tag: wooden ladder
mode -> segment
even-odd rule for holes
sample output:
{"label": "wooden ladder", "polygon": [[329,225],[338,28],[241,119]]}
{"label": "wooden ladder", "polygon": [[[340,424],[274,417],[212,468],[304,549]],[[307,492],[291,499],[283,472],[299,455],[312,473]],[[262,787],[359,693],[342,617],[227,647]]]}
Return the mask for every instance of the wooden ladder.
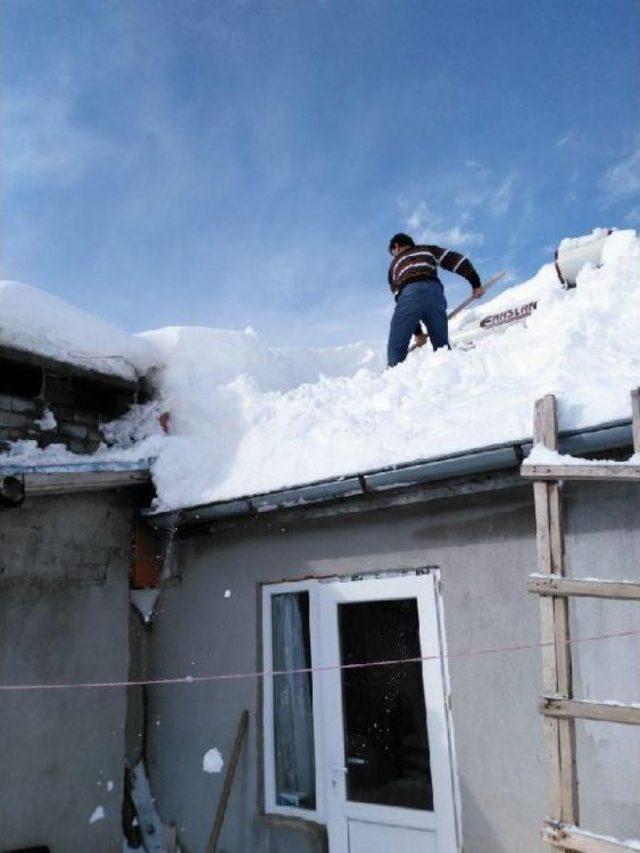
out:
{"label": "wooden ladder", "polygon": [[[615,483],[640,482],[640,465],[609,465],[597,463],[579,465],[527,464],[526,459],[521,469],[522,477],[533,480],[537,533],[538,574],[529,577],[528,590],[540,596],[541,637],[543,664],[543,693],[538,708],[543,715],[545,749],[550,770],[550,804],[552,817],[544,822],[543,840],[558,850],[591,853],[612,853],[618,851],[637,850],[620,841],[580,829],[577,788],[575,718],[640,725],[640,706],[576,700],[572,693],[572,666],[569,621],[569,596],[583,596],[624,600],[640,600],[640,583],[571,579],[565,577],[564,527],[562,517],[561,482],[565,480],[601,481]],[[555,396],[548,395],[536,402],[534,414],[534,442],[557,452],[558,446],[558,428]],[[631,393],[634,454],[640,453],[640,401],[638,389]]]}

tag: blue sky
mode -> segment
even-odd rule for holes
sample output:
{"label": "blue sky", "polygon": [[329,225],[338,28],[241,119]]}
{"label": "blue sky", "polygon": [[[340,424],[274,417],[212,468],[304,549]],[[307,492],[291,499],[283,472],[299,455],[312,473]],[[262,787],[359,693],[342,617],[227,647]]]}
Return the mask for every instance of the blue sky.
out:
{"label": "blue sky", "polygon": [[[388,238],[399,229],[467,253],[485,278],[506,265],[518,281],[538,270],[562,237],[587,233],[597,226],[640,227],[640,41],[640,4],[635,0],[538,0],[535,5],[508,0],[261,0],[6,0],[4,5],[3,276],[35,284],[132,331],[179,323],[254,329],[271,345],[329,345],[359,339],[384,339],[393,305],[386,283]],[[467,295],[466,283],[446,278],[450,305]]]}

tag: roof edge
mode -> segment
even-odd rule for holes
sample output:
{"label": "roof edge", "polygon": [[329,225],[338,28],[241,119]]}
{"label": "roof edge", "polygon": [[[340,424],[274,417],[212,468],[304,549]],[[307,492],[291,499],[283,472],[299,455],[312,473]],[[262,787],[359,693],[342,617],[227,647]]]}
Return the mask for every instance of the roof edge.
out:
{"label": "roof edge", "polygon": [[[128,378],[114,372],[104,372],[96,368],[42,353],[31,350],[0,343],[0,357],[13,361],[29,364],[44,369],[48,367],[81,378],[109,385],[115,388],[132,391],[138,390],[143,377],[138,372],[132,364],[123,356],[117,356],[128,365],[134,374],[134,378]],[[95,360],[98,356],[90,356]],[[91,357],[87,357],[88,362]]]}
{"label": "roof edge", "polygon": [[[154,528],[171,530],[246,516],[254,516],[279,510],[289,510],[315,504],[325,504],[354,497],[404,489],[453,478],[471,478],[478,475],[518,468],[533,446],[533,439],[528,437],[503,443],[366,471],[352,473],[285,488],[161,512],[145,509],[140,512]],[[561,431],[559,435],[559,452],[581,455],[632,446],[632,427],[630,419],[621,419],[586,428]]]}

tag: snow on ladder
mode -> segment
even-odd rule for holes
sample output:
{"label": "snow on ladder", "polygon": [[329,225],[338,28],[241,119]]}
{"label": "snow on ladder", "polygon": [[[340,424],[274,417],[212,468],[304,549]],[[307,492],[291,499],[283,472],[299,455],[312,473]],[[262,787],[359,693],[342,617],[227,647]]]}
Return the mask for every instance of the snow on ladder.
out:
{"label": "snow on ladder", "polygon": [[[577,700],[572,696],[572,667],[568,603],[570,595],[640,601],[640,583],[571,579],[565,577],[564,542],[560,480],[597,480],[607,482],[640,482],[640,465],[574,464],[527,465],[526,459],[521,468],[521,476],[533,480],[537,535],[538,573],[530,576],[527,590],[540,595],[541,641],[543,645],[543,694],[538,708],[544,716],[545,746],[550,766],[550,803],[552,818],[544,821],[543,840],[560,851],[582,851],[586,853],[609,853],[639,849],[605,835],[598,835],[579,828],[576,762],[575,722],[576,718],[640,725],[640,706]],[[558,451],[558,430],[555,396],[548,395],[536,402],[534,413],[534,442],[554,451]],[[631,393],[634,454],[640,454],[640,397],[637,389]]]}

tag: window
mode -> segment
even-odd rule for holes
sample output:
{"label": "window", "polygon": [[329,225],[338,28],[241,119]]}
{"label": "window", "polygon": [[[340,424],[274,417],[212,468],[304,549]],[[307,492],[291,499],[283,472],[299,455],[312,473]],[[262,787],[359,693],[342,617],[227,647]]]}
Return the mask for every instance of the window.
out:
{"label": "window", "polygon": [[319,735],[317,701],[314,705],[315,675],[307,670],[313,666],[312,615],[313,584],[297,583],[265,586],[263,594],[264,668],[271,674],[264,678],[265,793],[267,811],[300,816],[319,821],[320,786],[318,782],[317,742]]}
{"label": "window", "polygon": [[27,399],[37,398],[42,392],[42,371],[40,367],[0,357],[0,393],[6,394]]}

